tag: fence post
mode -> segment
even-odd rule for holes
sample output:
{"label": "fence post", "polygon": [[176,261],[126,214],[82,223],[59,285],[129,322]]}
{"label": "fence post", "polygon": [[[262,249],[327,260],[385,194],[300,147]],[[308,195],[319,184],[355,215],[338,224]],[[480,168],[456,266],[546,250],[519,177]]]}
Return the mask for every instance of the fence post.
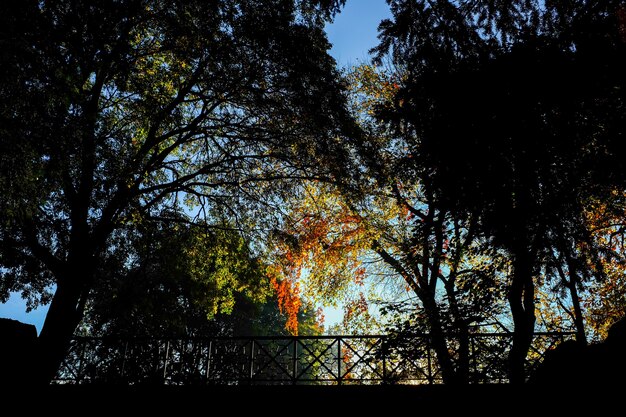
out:
{"label": "fence post", "polygon": [[298,372],[297,367],[297,359],[298,361],[297,352],[297,344],[298,342],[296,337],[293,337],[293,344],[292,365],[292,384],[296,386],[298,374],[296,373]]}
{"label": "fence post", "polygon": [[382,354],[382,365],[383,369],[382,374],[382,379],[383,383],[387,384],[387,357],[388,353],[387,348],[387,343],[386,338],[387,337],[383,336],[380,339],[381,348]]}
{"label": "fence post", "polygon": [[341,339],[339,336],[337,339],[337,346],[338,352],[337,356],[338,374],[338,384],[341,385],[342,383],[342,361],[343,357],[342,356],[341,343]]}
{"label": "fence post", "polygon": [[427,355],[428,376],[429,385],[434,383],[432,368],[431,349],[431,345],[430,336],[424,340],[428,343],[426,343]]}
{"label": "fence post", "polygon": [[207,356],[206,373],[206,382],[208,383],[210,376],[211,372],[210,371],[212,355],[213,341],[211,338],[209,341]]}
{"label": "fence post", "polygon": [[121,379],[123,380],[125,376],[125,370],[127,357],[128,345],[128,341],[126,341],[124,345],[124,347],[122,359],[122,366],[120,374]]}
{"label": "fence post", "polygon": [[250,351],[250,360],[249,367],[250,365],[249,374],[250,382],[251,384],[254,377],[254,352],[255,340],[251,338]]}
{"label": "fence post", "polygon": [[472,363],[473,373],[472,377],[470,378],[470,382],[479,383],[478,376],[477,364],[476,351],[475,342],[475,338],[473,335],[469,335],[470,341],[470,351],[471,359]]}
{"label": "fence post", "polygon": [[163,381],[164,385],[167,377],[167,371],[169,359],[170,343],[168,339],[166,343],[163,371],[163,377],[162,375]]}

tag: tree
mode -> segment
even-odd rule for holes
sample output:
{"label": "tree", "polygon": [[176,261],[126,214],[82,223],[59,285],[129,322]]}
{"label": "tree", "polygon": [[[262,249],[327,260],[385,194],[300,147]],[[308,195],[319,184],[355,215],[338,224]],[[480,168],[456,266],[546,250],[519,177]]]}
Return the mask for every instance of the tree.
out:
{"label": "tree", "polygon": [[567,284],[572,290],[577,286],[578,267],[588,263],[575,260],[572,249],[585,233],[584,204],[607,183],[620,182],[620,166],[614,144],[623,133],[623,64],[618,58],[624,51],[620,2],[539,2],[517,1],[502,3],[486,2],[397,0],[390,2],[394,19],[381,23],[381,45],[376,49],[379,59],[389,56],[406,78],[394,97],[395,107],[380,110],[379,117],[396,129],[397,135],[406,140],[414,157],[413,173],[433,182],[433,194],[447,210],[479,216],[481,231],[510,256],[512,267],[508,295],[514,325],[513,346],[510,354],[511,380],[518,383],[524,381],[524,363],[535,327],[535,277],[556,251],[572,273]]}
{"label": "tree", "polygon": [[138,230],[134,235],[126,234],[123,241],[116,242],[117,249],[115,253],[104,259],[98,280],[92,291],[83,322],[84,332],[96,335],[139,336],[190,336],[214,333],[220,329],[210,327],[210,320],[221,314],[230,314],[239,302],[261,303],[266,301],[270,291],[269,281],[264,276],[260,263],[251,255],[248,246],[236,231],[176,223],[149,222],[143,225],[132,225]]}
{"label": "tree", "polygon": [[[100,277],[93,289],[80,328],[82,334],[94,336],[137,337],[184,337],[276,335],[285,333],[285,317],[279,312],[278,301],[260,260],[252,255],[248,244],[237,231],[176,223],[150,223],[139,227],[139,233],[132,239],[117,243],[127,249],[105,260]],[[319,331],[314,311],[306,315],[301,308],[296,319],[309,332]]]}
{"label": "tree", "polygon": [[294,334],[299,334],[297,315],[303,301],[307,300],[315,304],[335,304],[337,300],[348,297],[353,283],[361,287],[365,271],[359,257],[369,245],[372,231],[359,217],[353,214],[334,185],[326,183],[308,184],[303,194],[293,196],[289,201],[289,211],[284,224],[275,230],[271,239],[272,250],[267,261],[269,265],[267,271],[277,292],[281,309],[288,315],[287,328]]}
{"label": "tree", "polygon": [[310,299],[327,300],[350,292],[350,287],[356,288],[345,302],[347,315],[361,311],[367,316],[364,282],[370,276],[369,284],[374,285],[376,275],[380,276],[381,285],[400,288],[414,297],[413,307],[422,318],[411,331],[419,333],[428,333],[446,383],[465,383],[469,380],[470,354],[469,338],[473,327],[497,316],[502,308],[499,299],[501,289],[502,259],[477,232],[476,220],[468,216],[457,215],[444,207],[435,197],[431,183],[426,179],[414,176],[412,156],[405,143],[372,117],[377,106],[387,106],[397,86],[392,77],[367,64],[353,70],[348,76],[353,111],[366,137],[354,147],[353,156],[358,160],[359,174],[350,173],[345,176],[362,178],[356,193],[342,184],[315,184],[308,188],[308,192],[290,205],[291,220],[278,237],[279,256],[283,261],[274,263],[272,272],[297,289],[301,285]]}
{"label": "tree", "polygon": [[592,267],[599,271],[598,275],[601,279],[596,280],[593,284],[581,292],[581,305],[586,314],[586,323],[593,338],[599,340],[607,338],[609,327],[625,315],[626,311],[626,282],[624,281],[625,251],[624,245],[625,217],[624,192],[617,189],[601,200],[595,200],[588,206],[587,215],[592,244],[600,249],[599,254]]}
{"label": "tree", "polygon": [[[21,291],[32,303],[52,301],[39,339],[37,366],[41,383],[53,377],[99,278],[107,254],[116,250],[115,239],[124,239],[123,229],[143,220],[177,221],[185,210],[193,217],[230,218],[240,226],[255,207],[279,201],[290,180],[319,175],[319,157],[342,157],[339,138],[352,127],[323,31],[323,24],[337,9],[342,1],[170,1],[112,0],[95,4],[85,1],[10,1],[1,17],[3,56],[8,65],[1,82],[2,191],[4,195],[0,225],[1,296],[5,299],[10,291]],[[284,179],[283,186],[267,184]]]}
{"label": "tree", "polygon": [[[385,74],[368,66],[356,70],[356,89],[362,95],[356,104],[360,114],[369,115],[360,119],[370,119],[368,147],[360,152],[368,175],[375,185],[366,201],[376,201],[374,212],[371,204],[359,205],[360,215],[375,221],[380,232],[372,244],[373,250],[418,300],[416,314],[422,318],[414,324],[413,331],[428,333],[446,383],[466,383],[469,378],[470,352],[469,339],[472,327],[483,324],[499,315],[501,307],[499,302],[502,261],[498,253],[490,248],[478,229],[475,217],[453,212],[437,198],[434,185],[428,177],[416,176],[412,144],[375,119],[376,111],[393,106],[393,98],[403,81],[402,74]],[[386,210],[387,218],[374,215],[376,211],[382,212]]]}

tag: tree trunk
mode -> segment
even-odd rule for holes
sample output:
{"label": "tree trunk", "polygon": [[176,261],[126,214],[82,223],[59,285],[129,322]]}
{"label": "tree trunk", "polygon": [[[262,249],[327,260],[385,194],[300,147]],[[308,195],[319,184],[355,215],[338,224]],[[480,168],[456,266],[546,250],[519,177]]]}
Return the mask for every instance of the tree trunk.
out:
{"label": "tree trunk", "polygon": [[453,361],[448,348],[444,333],[440,327],[438,328],[431,326],[430,332],[431,344],[437,358],[437,361],[441,370],[443,382],[446,384],[455,385],[459,383]]}
{"label": "tree trunk", "polygon": [[423,294],[421,298],[426,313],[428,318],[430,339],[430,345],[435,352],[442,376],[443,382],[446,384],[456,385],[459,383],[453,360],[448,347],[438,310],[434,298],[427,294]]}
{"label": "tree trunk", "polygon": [[[576,330],[576,341],[584,346],[587,346],[586,332],[584,324],[584,318],[580,304],[580,300],[577,289],[577,286],[580,281],[578,271],[578,262],[571,250],[571,245],[563,238],[561,242],[562,247],[561,251],[564,256],[568,270],[569,280],[564,270],[557,264],[558,271],[563,284],[568,288],[574,311],[573,315],[568,311],[574,322]],[[565,232],[561,232],[561,235],[565,235]]]}
{"label": "tree trunk", "polygon": [[469,383],[470,371],[470,352],[469,327],[467,322],[461,313],[457,299],[457,295],[455,291],[456,273],[450,276],[445,286],[446,293],[450,307],[450,311],[452,315],[452,321],[454,328],[454,333],[457,337],[458,343],[458,353],[456,363],[456,378],[459,383],[464,384]]}
{"label": "tree trunk", "polygon": [[514,263],[514,268],[512,282],[509,290],[508,299],[514,323],[513,342],[511,350],[509,354],[509,374],[510,382],[514,384],[523,384],[526,378],[525,367],[526,357],[532,342],[536,317],[535,316],[535,310],[533,272],[532,262],[529,254],[525,251],[521,251],[515,256]]}
{"label": "tree trunk", "polygon": [[456,369],[458,383],[465,384],[470,383],[470,350],[469,331],[466,325],[457,324],[458,339],[459,345],[459,350],[457,364],[457,371]]}
{"label": "tree trunk", "polygon": [[584,319],[581,307],[576,285],[578,280],[576,274],[571,274],[568,286],[574,310],[574,322],[576,329],[576,341],[584,345],[587,345],[586,333],[584,323]]}
{"label": "tree trunk", "polygon": [[55,376],[67,353],[74,332],[82,317],[82,311],[79,311],[80,291],[68,285],[58,284],[41,332],[37,342],[37,368],[34,372],[35,381],[39,384],[48,384]]}

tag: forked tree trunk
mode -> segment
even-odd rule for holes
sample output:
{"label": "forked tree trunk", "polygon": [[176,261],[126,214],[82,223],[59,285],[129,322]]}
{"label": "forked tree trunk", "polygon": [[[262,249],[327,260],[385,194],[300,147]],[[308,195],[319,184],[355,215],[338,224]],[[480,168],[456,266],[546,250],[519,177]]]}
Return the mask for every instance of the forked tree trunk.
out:
{"label": "forked tree trunk", "polygon": [[574,311],[574,322],[576,330],[576,341],[584,345],[587,345],[586,332],[584,324],[584,319],[577,290],[575,280],[569,285],[570,295],[572,300]]}

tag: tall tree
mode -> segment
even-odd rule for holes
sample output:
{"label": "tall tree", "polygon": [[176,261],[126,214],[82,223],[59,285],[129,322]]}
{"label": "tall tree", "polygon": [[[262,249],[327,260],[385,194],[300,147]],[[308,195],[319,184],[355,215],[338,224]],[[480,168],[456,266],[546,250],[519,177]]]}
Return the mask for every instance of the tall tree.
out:
{"label": "tall tree", "polygon": [[0,85],[0,138],[2,149],[2,217],[0,221],[0,291],[5,300],[10,291],[22,291],[34,303],[53,297],[39,340],[37,363],[39,381],[48,381],[55,373],[99,275],[105,255],[115,249],[114,238],[122,226],[129,227],[138,219],[178,220],[180,211],[241,218],[257,204],[268,204],[280,198],[281,187],[266,185],[273,180],[286,180],[319,175],[319,157],[342,157],[339,138],[351,125],[332,58],[328,57],[323,25],[343,2],[308,0],[280,1],[263,0],[203,1],[110,0],[96,4],[88,1],[28,1],[6,2],[0,21],[4,73]]}
{"label": "tall tree", "polygon": [[[524,363],[535,327],[535,277],[556,251],[564,255],[560,262],[569,262],[571,272],[585,262],[573,262],[571,243],[584,235],[583,207],[587,199],[607,182],[622,181],[614,143],[623,133],[624,65],[619,59],[624,49],[619,1],[595,2],[550,2],[516,1],[509,2],[390,0],[393,18],[381,24],[381,45],[376,49],[379,59],[389,56],[406,78],[395,96],[395,107],[379,111],[379,117],[396,128],[397,134],[408,142],[415,159],[414,173],[432,182],[434,195],[447,209],[479,216],[482,231],[510,255],[512,266],[508,298],[514,323],[513,346],[510,354],[511,380],[518,383],[524,380]],[[571,289],[576,287],[575,272],[567,282]]]}
{"label": "tall tree", "polygon": [[[435,188],[429,178],[416,175],[412,144],[375,119],[376,111],[393,106],[393,98],[402,83],[402,74],[390,74],[367,66],[356,69],[356,90],[361,95],[355,103],[370,138],[359,154],[374,185],[367,200],[377,203],[360,204],[360,216],[372,219],[381,231],[371,245],[373,250],[415,296],[417,301],[416,311],[422,319],[412,331],[428,333],[446,383],[465,383],[469,380],[470,354],[469,339],[472,327],[483,324],[498,315],[502,304],[497,301],[500,291],[499,277],[502,265],[496,251],[489,247],[480,231],[475,217],[452,211],[437,197]],[[376,210],[389,213],[386,219],[375,215]]]}
{"label": "tall tree", "polygon": [[358,160],[361,180],[357,193],[341,185],[316,184],[309,187],[307,194],[291,204],[291,221],[278,237],[279,253],[283,262],[273,262],[273,270],[286,282],[302,283],[305,292],[323,301],[348,291],[352,282],[358,290],[355,299],[347,301],[347,313],[362,311],[366,304],[364,278],[378,275],[383,278],[366,281],[370,284],[406,289],[402,294],[414,297],[413,307],[422,319],[411,331],[415,333],[428,333],[446,384],[465,383],[469,380],[470,358],[470,334],[474,326],[482,324],[498,315],[503,305],[500,301],[502,265],[501,258],[478,231],[476,218],[452,212],[435,197],[433,184],[427,179],[415,176],[413,157],[405,141],[372,117],[377,107],[391,105],[390,100],[398,86],[393,77],[369,65],[362,65],[349,73],[351,106],[366,136],[354,148],[353,157]]}

